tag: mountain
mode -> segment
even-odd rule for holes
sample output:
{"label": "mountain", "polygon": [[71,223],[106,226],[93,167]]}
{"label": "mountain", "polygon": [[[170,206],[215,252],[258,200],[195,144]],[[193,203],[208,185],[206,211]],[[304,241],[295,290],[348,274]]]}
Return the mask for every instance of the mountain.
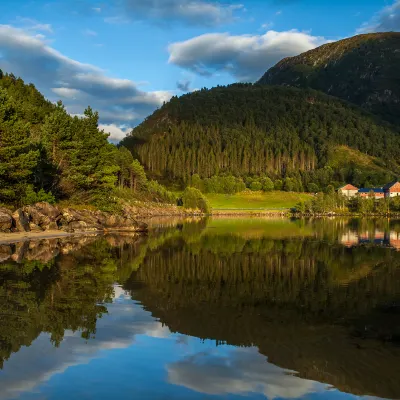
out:
{"label": "mountain", "polygon": [[220,86],[209,90],[205,89],[173,99],[150,116],[121,143],[131,149],[150,173],[173,180],[189,181],[194,173],[205,179],[215,175],[230,174],[243,177],[268,175],[275,180],[284,177],[296,177],[305,185],[317,181],[322,185],[349,180],[358,184],[380,184],[399,171],[400,149],[400,136],[394,127],[362,109],[344,101],[313,90],[264,85],[237,84],[224,87]]}
{"label": "mountain", "polygon": [[360,35],[328,44],[322,46],[294,57],[286,58],[267,71],[258,83],[263,84],[292,86],[300,88],[312,88],[354,103],[372,112],[393,123],[400,124],[400,32],[395,32]]}

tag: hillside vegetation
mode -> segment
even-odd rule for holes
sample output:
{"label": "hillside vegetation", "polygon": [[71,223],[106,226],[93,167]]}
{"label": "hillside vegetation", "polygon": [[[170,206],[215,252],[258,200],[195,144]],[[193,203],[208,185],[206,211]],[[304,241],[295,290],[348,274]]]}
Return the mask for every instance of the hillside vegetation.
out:
{"label": "hillside vegetation", "polygon": [[[122,143],[131,149],[148,171],[154,175],[189,182],[195,173],[202,178],[230,174],[241,177],[269,175],[274,181],[287,177],[295,177],[305,189],[311,181],[323,187],[331,183],[336,185],[348,180],[360,185],[365,183],[380,184],[395,176],[399,170],[398,163],[400,159],[400,136],[393,126],[349,103],[310,89],[298,89],[285,87],[244,84],[235,84],[230,86],[198,91],[179,98],[175,97],[152,115],[132,132]],[[332,151],[338,145],[345,146],[359,153],[373,157],[379,168],[365,170],[362,164],[358,170],[357,159],[351,160],[344,165],[329,164]]]}
{"label": "hillside vegetation", "polygon": [[400,32],[395,32],[360,35],[325,45],[297,56],[284,59],[268,71],[260,80],[259,84],[282,85],[292,86],[300,88],[312,88],[357,104],[370,111],[393,123],[400,124]]}
{"label": "hillside vegetation", "polygon": [[20,79],[11,74],[4,74],[0,69],[0,204],[21,205],[42,201],[68,200],[80,203],[90,203],[102,209],[111,211],[115,209],[117,192],[129,191],[132,196],[140,196],[148,200],[170,201],[175,198],[156,182],[148,181],[143,168],[127,149],[117,147],[108,142],[108,134],[98,128],[99,115],[89,107],[85,110],[82,118],[70,116],[61,102],[55,105],[47,101],[32,84],[27,85]]}

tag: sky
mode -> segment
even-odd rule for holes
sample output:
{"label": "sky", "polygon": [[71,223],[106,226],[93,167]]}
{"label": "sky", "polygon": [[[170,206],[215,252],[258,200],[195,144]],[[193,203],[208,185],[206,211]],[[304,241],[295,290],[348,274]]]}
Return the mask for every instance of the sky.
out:
{"label": "sky", "polygon": [[100,127],[110,134],[110,140],[117,141],[170,98],[205,87],[241,82],[256,82],[266,70],[285,57],[296,55],[326,43],[363,33],[386,31],[400,31],[400,0],[220,0],[95,0],[0,0],[0,69],[32,83],[51,101],[62,100],[70,114],[80,116],[88,105],[100,112]]}
{"label": "sky", "polygon": [[295,399],[331,399],[356,400],[355,396],[341,392],[325,384],[301,378],[294,371],[286,370],[271,363],[254,347],[235,347],[227,345],[216,346],[215,340],[206,340],[171,332],[167,326],[154,317],[120,288],[116,286],[113,303],[106,304],[108,312],[96,321],[96,336],[87,341],[81,337],[81,331],[65,331],[63,340],[57,349],[51,342],[51,334],[43,333],[29,346],[23,346],[6,361],[0,375],[0,400],[22,399],[31,400],[55,398],[63,400],[87,398],[106,399],[116,398],[116,387],[119,398],[197,400],[223,398],[227,400],[258,399],[262,400]]}

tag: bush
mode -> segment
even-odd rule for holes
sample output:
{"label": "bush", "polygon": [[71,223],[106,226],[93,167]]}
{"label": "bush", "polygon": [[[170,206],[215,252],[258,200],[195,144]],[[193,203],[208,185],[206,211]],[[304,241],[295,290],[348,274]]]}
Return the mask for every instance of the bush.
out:
{"label": "bush", "polygon": [[297,204],[296,205],[294,209],[295,212],[303,214],[306,212],[307,208],[307,204],[304,202],[302,201]]}
{"label": "bush", "polygon": [[182,203],[184,208],[189,209],[198,209],[205,213],[209,213],[211,209],[207,199],[198,189],[191,187],[187,187],[183,193],[182,198]]}
{"label": "bush", "polygon": [[149,194],[150,194],[153,201],[159,202],[163,202],[172,204],[176,203],[176,197],[173,193],[169,191],[162,185],[157,182],[157,181],[152,180],[147,183],[147,190]]}
{"label": "bush", "polygon": [[315,193],[319,192],[319,187],[314,183],[309,183],[307,186],[308,191],[311,193]]}
{"label": "bush", "polygon": [[272,181],[269,177],[264,177],[266,178],[263,178],[261,182],[262,182],[262,190],[266,192],[271,191],[274,189],[274,183]]}
{"label": "bush", "polygon": [[275,181],[274,186],[275,190],[279,191],[282,190],[283,184],[282,180],[279,179]]}
{"label": "bush", "polygon": [[253,181],[250,186],[250,189],[253,191],[258,191],[262,190],[263,186],[262,185],[259,181]]}
{"label": "bush", "polygon": [[90,193],[90,197],[89,204],[95,206],[98,210],[111,213],[118,214],[122,211],[121,207],[113,191],[97,190]]}
{"label": "bush", "polygon": [[23,204],[28,205],[34,204],[40,202],[47,202],[51,204],[55,204],[56,200],[51,191],[47,192],[46,192],[42,189],[41,188],[37,194],[34,190],[32,185],[28,185],[26,189],[24,198],[23,199]]}

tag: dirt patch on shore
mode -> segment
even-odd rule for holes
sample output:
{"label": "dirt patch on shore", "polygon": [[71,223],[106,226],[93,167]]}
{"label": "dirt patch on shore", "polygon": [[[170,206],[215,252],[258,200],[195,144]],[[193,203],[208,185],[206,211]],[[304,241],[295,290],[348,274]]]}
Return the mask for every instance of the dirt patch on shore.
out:
{"label": "dirt patch on shore", "polygon": [[[86,235],[95,233],[93,232],[75,232],[71,233],[65,232],[58,230],[48,230],[50,231],[36,232],[26,232],[4,233],[0,233],[0,244],[8,244],[27,241],[38,239],[47,239],[67,237]],[[98,232],[98,234],[102,234],[104,232]]]}

